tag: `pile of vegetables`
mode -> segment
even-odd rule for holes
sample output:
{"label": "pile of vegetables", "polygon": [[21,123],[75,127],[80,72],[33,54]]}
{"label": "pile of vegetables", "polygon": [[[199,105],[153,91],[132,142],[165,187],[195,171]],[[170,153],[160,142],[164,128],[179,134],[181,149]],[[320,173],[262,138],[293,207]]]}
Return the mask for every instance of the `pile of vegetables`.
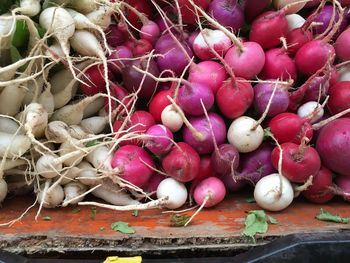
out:
{"label": "pile of vegetables", "polygon": [[41,209],[78,204],[99,206],[123,211],[156,208],[178,209],[195,203],[199,209],[216,206],[230,193],[247,188],[254,189],[254,198],[261,208],[272,211],[286,209],[300,193],[309,201],[317,203],[329,202],[335,195],[341,195],[346,201],[350,200],[350,43],[349,11],[350,1],[237,0],[146,0],[79,0],[18,0],[0,8],[0,203],[8,196],[35,193],[39,216]]}

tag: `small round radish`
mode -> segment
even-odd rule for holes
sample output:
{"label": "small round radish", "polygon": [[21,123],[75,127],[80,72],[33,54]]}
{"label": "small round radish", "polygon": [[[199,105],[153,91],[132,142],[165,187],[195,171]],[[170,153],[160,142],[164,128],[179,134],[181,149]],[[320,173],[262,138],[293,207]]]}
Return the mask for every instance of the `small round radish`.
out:
{"label": "small round radish", "polygon": [[349,176],[345,176],[341,175],[335,178],[335,184],[339,187],[342,192],[340,193],[347,202],[350,202],[350,183]]}
{"label": "small round radish", "polygon": [[233,145],[229,144],[222,144],[218,146],[218,149],[213,152],[211,158],[211,162],[214,170],[217,174],[221,175],[230,174],[230,175],[235,173],[235,171],[238,167],[240,158],[239,154],[237,150]]}
{"label": "small round radish", "polygon": [[[97,65],[95,65],[88,68],[81,79],[86,84],[80,83],[79,86],[80,89],[85,95],[90,96],[94,95],[98,93],[105,93],[106,91],[106,81],[105,83],[103,68],[101,64]],[[112,78],[112,74],[109,70],[108,73],[109,78]]]}
{"label": "small round radish", "polygon": [[219,179],[224,183],[227,192],[237,192],[246,186],[248,181],[243,177],[240,177],[239,173],[237,176],[233,177],[232,174],[224,174],[226,175],[219,176]]}
{"label": "small round radish", "polygon": [[141,27],[140,32],[140,38],[143,39],[147,40],[151,43],[154,44],[157,40],[160,34],[160,30],[158,26],[155,22],[149,20]]}
{"label": "small round radish", "polygon": [[244,14],[242,8],[237,2],[236,0],[213,0],[210,4],[208,9],[208,13],[217,21],[222,25],[235,31],[239,30],[244,24]]}
{"label": "small round radish", "polygon": [[350,28],[348,28],[342,32],[338,37],[334,45],[337,57],[343,61],[345,61],[350,60],[350,44],[349,46],[350,40],[349,42],[350,36]]}
{"label": "small round radish", "polygon": [[291,56],[295,56],[295,55],[300,48],[306,43],[312,40],[313,38],[311,30],[307,30],[302,27],[298,28],[296,28],[288,32],[286,36],[286,39],[288,47],[288,52]]}
{"label": "small round radish", "polygon": [[115,74],[120,74],[125,65],[126,65],[130,62],[129,58],[130,60],[133,56],[132,52],[128,47],[124,46],[120,46],[118,47],[117,47],[113,50],[108,58],[108,65],[110,70]]}
{"label": "small round radish", "polygon": [[[339,11],[334,9],[332,5],[324,5],[319,14],[312,20],[317,23],[316,24],[313,28],[314,32],[317,34],[321,34],[325,32],[329,27],[332,20],[332,24],[331,27],[334,27],[337,22],[338,22],[339,18]],[[347,23],[346,22],[344,18],[340,26],[340,31],[344,31],[342,30]]]}
{"label": "small round radish", "polygon": [[[339,82],[329,88],[329,98],[328,103],[327,105],[329,110],[333,115],[340,112],[350,108],[350,81],[341,81],[343,82]],[[350,117],[350,113],[349,113],[344,116],[346,117]]]}
{"label": "small round radish", "polygon": [[258,1],[254,0],[246,0],[242,3],[243,5],[243,7],[245,16],[249,22],[251,21],[269,7],[272,1],[273,0],[262,0]]}
{"label": "small round radish", "polygon": [[210,207],[214,206],[221,202],[225,197],[226,193],[226,189],[225,186],[221,180],[216,177],[209,177],[200,182],[196,187],[194,191],[194,199],[197,204],[200,205],[204,204],[203,206],[207,208]]}
{"label": "small round radish", "polygon": [[294,193],[293,188],[291,184],[288,179],[276,173],[275,174],[271,174],[264,177],[259,180],[255,187],[254,192],[254,198],[260,207],[269,211],[280,211],[288,207],[292,202],[294,198]]}
{"label": "small round radish", "polygon": [[235,146],[239,152],[247,153],[256,150],[260,146],[263,140],[264,136],[264,131],[260,125],[254,129],[255,124],[256,125],[257,121],[251,118],[246,116],[242,116],[234,120],[231,124],[228,130],[227,134],[227,138],[230,144]]}
{"label": "small round radish", "polygon": [[39,191],[37,195],[38,201],[43,207],[48,208],[54,208],[62,204],[64,197],[64,191],[61,185],[57,184],[49,191],[46,191],[46,193],[43,191]]}
{"label": "small round radish", "polygon": [[322,118],[324,114],[324,110],[320,104],[318,102],[314,101],[310,101],[305,103],[299,107],[297,113],[300,117],[304,118],[312,115],[313,114],[315,115],[310,119],[310,123],[314,123],[321,119]]}
{"label": "small round radish", "polygon": [[175,209],[179,208],[184,205],[187,199],[187,190],[184,184],[172,178],[167,178],[160,182],[158,186],[157,191],[157,198],[167,197],[169,198],[166,203],[165,206],[169,209]]}
{"label": "small round radish", "polygon": [[146,133],[147,135],[151,136],[151,137],[144,140],[145,143],[145,147],[153,153],[157,155],[163,155],[165,154],[171,149],[172,145],[173,134],[172,133],[166,126],[158,124],[159,125],[154,125],[149,128],[148,129]]}
{"label": "small round radish", "polygon": [[161,90],[159,91],[152,97],[150,102],[149,103],[148,111],[151,113],[157,123],[161,123],[161,116],[162,112],[166,106],[170,105],[171,103],[167,97],[168,95],[171,96],[173,95],[173,91],[172,89],[168,89],[166,90]]}
{"label": "small round radish", "polygon": [[165,107],[161,113],[161,120],[162,124],[168,128],[173,132],[176,132],[180,130],[183,125],[184,122],[182,116],[174,109],[173,105],[169,105]]}
{"label": "small round radish", "polygon": [[115,48],[121,45],[125,42],[126,38],[122,31],[120,31],[117,24],[110,24],[107,30],[106,31],[106,36],[107,42],[111,47]]}

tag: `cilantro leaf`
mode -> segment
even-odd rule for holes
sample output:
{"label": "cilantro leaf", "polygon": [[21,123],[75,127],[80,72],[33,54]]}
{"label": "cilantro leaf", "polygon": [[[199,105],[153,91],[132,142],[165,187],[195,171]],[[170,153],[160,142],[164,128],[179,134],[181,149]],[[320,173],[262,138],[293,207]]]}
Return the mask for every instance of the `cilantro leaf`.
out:
{"label": "cilantro leaf", "polygon": [[136,232],[133,228],[128,225],[128,223],[121,221],[117,221],[119,222],[115,222],[111,224],[111,229],[117,231],[118,231],[125,234],[134,234]]}
{"label": "cilantro leaf", "polygon": [[138,216],[139,212],[138,210],[133,210],[132,213],[133,216],[136,217]]}
{"label": "cilantro leaf", "polygon": [[252,210],[254,211],[249,211],[245,221],[245,228],[243,232],[242,231],[243,235],[250,237],[255,241],[255,235],[259,233],[262,234],[266,233],[268,229],[268,225],[265,212],[262,210]]}
{"label": "cilantro leaf", "polygon": [[190,218],[190,216],[186,215],[172,214],[170,220],[171,226],[176,227],[181,227],[185,225],[188,221]]}
{"label": "cilantro leaf", "polygon": [[49,216],[44,216],[43,215],[42,220],[47,221],[51,221],[51,217]]}
{"label": "cilantro leaf", "polygon": [[320,214],[316,215],[316,219],[323,221],[327,221],[346,224],[349,222],[350,218],[345,218],[338,215],[331,214],[331,213],[321,208],[319,213]]}
{"label": "cilantro leaf", "polygon": [[94,206],[92,209],[91,207],[91,211],[90,218],[94,220],[96,218],[97,210]]}
{"label": "cilantro leaf", "polygon": [[82,210],[78,207],[76,208],[75,208],[70,212],[74,213],[77,213],[81,211]]}

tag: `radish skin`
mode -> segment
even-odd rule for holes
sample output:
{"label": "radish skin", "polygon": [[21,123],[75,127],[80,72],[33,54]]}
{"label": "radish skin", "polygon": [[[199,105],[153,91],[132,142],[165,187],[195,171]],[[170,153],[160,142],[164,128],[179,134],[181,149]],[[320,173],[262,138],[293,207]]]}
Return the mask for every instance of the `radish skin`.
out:
{"label": "radish skin", "polygon": [[13,119],[0,116],[0,132],[11,134],[15,134],[17,131],[17,134],[24,134],[23,130],[19,130],[20,127],[18,122],[14,121]]}
{"label": "radish skin", "polygon": [[87,191],[87,187],[84,185],[78,182],[71,182],[64,186],[65,199],[63,201],[62,207],[64,207],[68,205],[69,204],[76,204],[84,199],[84,196],[80,196],[82,195]]}
{"label": "radish skin", "polygon": [[3,200],[4,200],[7,195],[8,191],[8,187],[6,181],[4,179],[0,178],[0,204],[1,204]]}
{"label": "radish skin", "polygon": [[158,186],[157,191],[157,198],[159,199],[164,197],[168,197],[168,199],[165,205],[168,209],[175,209],[179,208],[184,205],[187,199],[187,194],[188,196],[187,190],[184,184],[172,178],[167,178],[160,182]]}
{"label": "radish skin", "polygon": [[45,208],[54,208],[62,204],[64,197],[64,192],[62,186],[58,185],[55,185],[50,191],[46,191],[46,194],[44,191],[40,191],[37,195],[38,199],[38,202]]}
{"label": "radish skin", "polygon": [[116,185],[112,184],[108,184],[106,183],[94,190],[93,190],[92,194],[97,197],[102,199],[109,203],[113,204],[114,205],[136,205],[141,203],[136,200],[132,199],[125,191],[126,190],[122,189]]}
{"label": "radish skin", "polygon": [[31,144],[31,140],[27,136],[23,135],[14,135],[2,132],[0,132],[0,157],[5,157],[5,156],[9,158],[22,156],[22,155],[30,149]]}

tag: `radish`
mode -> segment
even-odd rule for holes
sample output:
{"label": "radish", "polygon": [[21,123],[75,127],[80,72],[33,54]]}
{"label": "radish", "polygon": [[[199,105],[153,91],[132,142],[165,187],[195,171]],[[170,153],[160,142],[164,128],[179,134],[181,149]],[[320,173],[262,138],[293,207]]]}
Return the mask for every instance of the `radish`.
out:
{"label": "radish", "polygon": [[324,110],[320,104],[318,102],[314,101],[309,101],[309,102],[302,104],[298,109],[297,114],[302,118],[306,118],[310,116],[314,116],[310,119],[310,123],[314,123],[321,119],[322,118],[324,114]]}
{"label": "radish", "polygon": [[144,191],[150,195],[152,197],[156,197],[156,195],[157,189],[160,183],[165,179],[166,179],[165,175],[162,174],[158,172],[154,172],[148,181],[144,188]]}
{"label": "radish", "polygon": [[206,85],[211,88],[214,94],[215,95],[217,91],[223,84],[224,80],[228,79],[227,78],[227,74],[225,69],[222,65],[217,62],[213,61],[202,61],[201,63],[195,64],[191,66],[189,72],[188,81],[192,83],[198,83],[204,85]]}
{"label": "radish", "polygon": [[140,204],[140,202],[131,198],[129,194],[125,191],[125,189],[119,187],[111,182],[106,182],[99,187],[95,188],[92,192],[93,195],[106,201],[114,205],[120,205],[124,206],[129,205],[136,205]]}
{"label": "radish", "polygon": [[227,51],[231,45],[231,41],[229,37],[225,35],[225,33],[219,30],[213,30],[205,28],[200,32],[194,40],[192,49],[193,48],[194,53],[201,59],[204,60],[208,60],[212,59],[216,57],[212,52],[210,48],[214,49],[220,56],[224,56]]}
{"label": "radish", "polygon": [[147,40],[151,43],[154,44],[157,40],[160,34],[160,30],[157,24],[154,22],[150,20],[149,20],[144,23],[140,30],[140,38],[143,39]]}
{"label": "radish", "polygon": [[194,179],[197,175],[199,171],[200,163],[200,158],[197,152],[188,144],[183,142],[179,142],[178,144],[173,146],[171,150],[162,160],[162,166],[164,170],[168,175],[181,182],[188,182]]}
{"label": "radish", "polygon": [[268,111],[266,116],[273,117],[278,114],[286,111],[288,107],[289,103],[289,96],[287,90],[287,85],[268,83],[258,83],[254,88],[254,106],[258,113],[262,114],[265,110],[271,97],[273,91],[276,86],[276,90]]}
{"label": "radish", "polygon": [[150,177],[153,173],[154,162],[150,156],[145,150],[140,147],[133,145],[126,145],[121,147],[114,153],[111,164],[113,168],[119,170],[118,176],[135,186],[142,188],[147,182]]}
{"label": "radish", "polygon": [[[113,100],[111,100],[111,107],[113,111],[113,114],[119,115],[120,114],[127,110],[130,111],[132,106],[131,99],[130,99],[128,91],[121,86],[115,83],[111,82],[110,83],[110,92],[113,97]],[[108,113],[109,107],[109,99],[105,97],[104,100],[104,109],[106,113]]]}
{"label": "radish", "polygon": [[97,26],[101,27],[104,30],[106,30],[111,23],[111,17],[114,12],[115,11],[111,8],[104,5],[101,5],[97,7],[92,11],[84,15],[94,24]]}
{"label": "radish", "polygon": [[260,14],[267,8],[268,8],[272,1],[270,0],[263,0],[256,2],[258,1],[252,0],[246,0],[243,2],[243,6],[245,17],[249,20],[247,21],[251,21]]}
{"label": "radish", "polygon": [[8,187],[6,181],[4,179],[0,178],[0,204],[1,204],[7,195],[8,191]]}
{"label": "radish", "polygon": [[[319,170],[321,167],[321,162],[320,157],[317,152],[313,147],[307,146],[303,143],[299,145],[292,143],[281,143],[282,153],[282,174],[288,179],[292,182],[299,183],[305,183],[310,176],[314,176]],[[279,147],[275,147],[271,154],[271,158],[273,166],[277,169],[280,158],[280,152]]]}
{"label": "radish", "polygon": [[24,133],[23,130],[20,129],[20,125],[14,120],[10,118],[1,116],[0,119],[0,132],[11,134],[15,134],[17,131],[17,134],[22,134]]}
{"label": "radish", "polygon": [[124,33],[120,30],[119,29],[117,24],[110,24],[106,30],[106,34],[105,32],[107,42],[109,46],[113,47],[111,48],[116,48],[121,45],[125,42],[127,38]]}
{"label": "radish", "polygon": [[240,177],[240,175],[235,175],[233,178],[232,174],[226,174],[218,177],[224,184],[226,188],[226,192],[237,192],[243,189],[247,184],[247,182],[244,177]]}
{"label": "radish", "polygon": [[[313,21],[316,22],[314,27],[313,28],[316,34],[321,34],[328,30],[330,30],[328,29],[335,26],[335,25],[339,20],[339,11],[333,9],[335,8],[331,5],[325,5],[320,11]],[[339,31],[342,32],[346,25],[347,24],[345,20],[343,20],[340,25]]]}
{"label": "radish", "polygon": [[169,105],[165,107],[161,113],[161,120],[162,124],[168,128],[173,132],[175,132],[179,131],[182,127],[184,123],[184,121],[181,115],[173,106],[174,105]]}
{"label": "radish", "polygon": [[[219,145],[225,142],[226,132],[226,127],[224,121],[218,114],[212,113],[208,113],[209,121],[205,116],[197,117],[193,117],[189,119],[189,121],[193,127],[191,129],[186,126],[183,130],[183,140],[190,145],[200,154],[207,154],[212,153],[214,149],[214,145],[213,140]],[[197,131],[197,133],[193,133],[193,128]]]}
{"label": "radish", "polygon": [[172,145],[173,135],[172,133],[166,126],[157,124],[159,125],[154,125],[148,128],[146,134],[151,137],[144,139],[145,145],[145,147],[149,150],[154,154],[159,155],[163,155],[167,153],[171,149]]}
{"label": "radish", "polygon": [[19,12],[30,17],[33,17],[37,15],[41,10],[40,1],[38,0],[22,0],[20,1],[20,5],[19,7],[12,10],[14,13]]}
{"label": "radish", "polygon": [[350,166],[348,161],[350,154],[350,142],[349,138],[350,134],[350,118],[340,118],[330,122],[325,126],[321,130],[318,136],[316,143],[316,148],[322,160],[323,165],[329,169],[335,172],[346,176],[350,176]]}
{"label": "radish", "polygon": [[292,0],[274,0],[273,2],[275,7],[278,9],[285,8],[283,7],[287,7],[286,12],[286,14],[293,14],[299,12],[305,5],[308,1]]}
{"label": "radish", "polygon": [[[327,106],[331,114],[335,114],[350,108],[350,81],[341,81],[343,82],[338,82],[334,85],[330,87],[329,94],[329,98]],[[350,113],[349,113],[344,116],[345,117],[350,117]]]}
{"label": "radish", "polygon": [[239,154],[237,150],[233,145],[229,144],[222,144],[218,146],[218,148],[212,153],[211,157],[211,161],[213,168],[214,171],[219,175],[223,175],[228,174],[233,175],[238,167],[240,158]]}
{"label": "radish", "polygon": [[81,161],[77,166],[77,167],[79,170],[78,176],[75,179],[82,183],[83,184],[88,186],[92,186],[96,185],[102,181],[99,179],[96,171],[90,163],[86,161]]}
{"label": "radish", "polygon": [[350,181],[348,176],[346,176],[340,175],[335,178],[335,183],[337,187],[339,187],[341,192],[339,194],[343,196],[344,200],[345,200],[348,202],[350,202],[350,189],[349,191],[350,185]]}
{"label": "radish", "polygon": [[297,28],[298,28],[302,27],[305,22],[305,19],[301,16],[297,14],[289,14],[291,15],[286,15],[286,18],[288,22],[288,30],[289,32]]}
{"label": "radish", "polygon": [[184,205],[187,199],[187,190],[184,184],[172,178],[167,178],[160,182],[158,186],[157,191],[157,198],[168,197],[168,199],[165,205],[168,209],[175,209],[179,208]]}
{"label": "radish", "polygon": [[346,61],[350,59],[349,45],[349,41],[348,40],[350,36],[350,28],[348,28],[345,30],[338,36],[334,45],[335,50],[337,57],[343,61]]}
{"label": "radish", "polygon": [[9,158],[22,156],[26,152],[30,149],[31,143],[31,142],[30,138],[24,135],[17,135],[0,132],[0,157],[7,157]]}
{"label": "radish", "polygon": [[[62,186],[58,184],[57,184],[50,189],[49,190],[45,187],[44,189],[39,191],[37,194],[38,201],[40,204],[41,205],[46,208],[54,208],[62,204],[64,197],[64,192]],[[42,188],[42,187],[43,186],[39,187]]]}
{"label": "radish", "polygon": [[296,28],[288,32],[286,36],[286,39],[288,47],[288,52],[291,56],[295,56],[295,55],[300,48],[305,44],[313,39],[312,33],[311,31],[307,29],[306,25],[308,24],[304,23],[303,27]]}
{"label": "radish", "polygon": [[294,198],[294,193],[293,188],[291,184],[287,178],[276,173],[265,176],[260,179],[257,183],[254,190],[254,198],[260,207],[269,211],[280,211],[288,207],[292,202]]}
{"label": "radish", "polygon": [[54,2],[60,1],[58,2],[61,2],[57,4],[62,4],[62,1],[67,2],[69,2],[69,5],[74,9],[84,14],[94,11],[97,7],[97,3],[93,0],[84,0],[76,1],[68,0],[70,1],[58,0],[54,0]]}
{"label": "radish", "polygon": [[113,170],[112,169],[111,163],[112,161],[112,155],[110,151],[110,149],[103,145],[102,145],[95,148],[87,154],[86,158],[85,156],[86,161],[90,162],[94,168],[109,171]]}
{"label": "radish", "polygon": [[114,74],[118,74],[122,72],[122,70],[130,61],[129,59],[133,58],[133,54],[131,49],[125,46],[119,46],[112,50],[110,55],[108,56],[109,68]]}
{"label": "radish", "polygon": [[268,11],[262,14],[254,20],[251,26],[251,29],[249,33],[249,37],[250,41],[256,42],[261,45],[262,49],[268,49],[277,46],[280,42],[280,38],[286,36],[288,32],[288,22],[286,18],[284,9],[277,12],[273,11]]}
{"label": "radish", "polygon": [[238,31],[244,24],[244,15],[243,11],[241,7],[237,2],[236,0],[213,0],[210,4],[207,12],[222,25],[228,28],[230,28],[234,31]]}
{"label": "radish", "polygon": [[87,190],[87,187],[84,185],[78,182],[71,182],[64,186],[65,199],[63,200],[62,207],[64,207],[68,205],[69,204],[76,204],[84,199],[84,194]]}
{"label": "radish", "polygon": [[314,177],[313,180],[312,185],[308,187],[309,188],[302,192],[302,194],[307,200],[312,202],[315,203],[325,203],[329,201],[333,198],[334,194],[329,189],[332,185],[332,175],[331,171],[324,167],[321,167],[321,168],[318,172]]}
{"label": "radish", "polygon": [[162,121],[161,118],[162,113],[166,106],[170,105],[172,103],[168,100],[167,95],[172,96],[173,94],[173,90],[171,89],[167,90],[162,90],[158,92],[154,95],[149,103],[149,107],[148,109],[149,113],[151,113],[154,118],[156,122],[156,123],[160,123]]}
{"label": "radish", "polygon": [[208,8],[210,1],[206,0],[178,0],[182,18],[184,23],[191,24],[192,24],[196,23],[197,19],[195,10],[194,5],[195,5],[203,10],[205,10]]}

